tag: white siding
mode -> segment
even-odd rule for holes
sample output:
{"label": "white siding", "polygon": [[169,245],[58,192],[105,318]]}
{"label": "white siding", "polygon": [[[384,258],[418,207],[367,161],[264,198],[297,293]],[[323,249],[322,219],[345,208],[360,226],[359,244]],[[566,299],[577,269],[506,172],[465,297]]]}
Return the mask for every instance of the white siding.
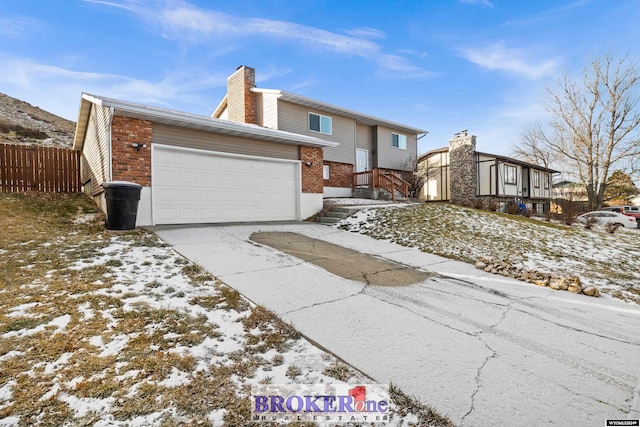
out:
{"label": "white siding", "polygon": [[[551,181],[551,177],[548,172],[540,171],[535,169],[531,169],[530,186],[530,198],[552,198]],[[540,176],[539,186],[537,188],[534,184],[534,176],[537,171]],[[546,182],[546,188],[544,187]]]}
{"label": "white siding", "polygon": [[[346,163],[355,164],[355,120],[333,115],[327,113],[284,101],[278,101],[278,129],[285,131],[312,136],[326,140],[340,143],[339,147],[330,147],[324,149],[324,160]],[[328,135],[316,132],[309,131],[308,126],[308,115],[310,112],[330,117],[332,118],[332,134]]]}
{"label": "white siding", "polygon": [[[496,166],[494,163],[491,168],[491,190],[494,195],[504,196],[521,197],[522,195],[522,168],[521,166],[503,162],[498,162],[497,168],[498,176],[497,182],[498,190],[496,194],[496,180],[495,176],[496,170]],[[516,184],[506,184],[505,165],[516,167]]]}
{"label": "white siding", "polygon": [[273,129],[278,129],[278,111],[277,107],[278,103],[277,99],[277,95],[266,93],[255,93],[256,117],[256,124]]}
{"label": "white siding", "polygon": [[285,159],[295,160],[299,160],[299,148],[295,145],[264,141],[241,137],[219,134],[203,131],[161,124],[154,123],[153,126],[152,142],[156,143],[189,148],[194,148],[206,150]]}
{"label": "white siding", "polygon": [[102,184],[110,179],[109,138],[109,107],[102,107],[92,104],[83,146],[81,166],[81,180],[84,186],[84,192],[91,196],[96,196],[103,192]]}
{"label": "white siding", "polygon": [[[402,170],[411,170],[412,159],[417,158],[417,136],[405,133],[385,127],[378,126],[376,129],[376,135],[377,167],[382,168]],[[392,147],[391,142],[391,133],[398,133],[406,136],[406,140],[407,148],[403,149]]]}
{"label": "white siding", "polygon": [[426,176],[425,182],[419,197],[421,200],[434,201],[438,201],[449,200],[450,196],[450,177],[449,158],[449,152],[438,152],[432,154],[419,163],[417,172]]}

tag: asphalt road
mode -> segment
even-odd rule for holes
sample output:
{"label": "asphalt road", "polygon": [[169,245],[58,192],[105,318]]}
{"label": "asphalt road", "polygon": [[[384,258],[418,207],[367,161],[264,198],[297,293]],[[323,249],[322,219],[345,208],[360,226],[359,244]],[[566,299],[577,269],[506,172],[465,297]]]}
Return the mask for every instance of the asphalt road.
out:
{"label": "asphalt road", "polygon": [[[409,394],[416,396],[461,426],[530,426],[534,425],[585,426],[604,426],[607,419],[640,419],[640,307],[606,297],[595,298],[540,287],[485,273],[466,264],[314,223],[183,227],[159,227],[154,230],[176,250],[197,263],[253,301],[272,310],[311,339],[381,383],[393,382]],[[344,260],[357,254],[366,255],[353,265],[370,262],[365,275],[383,278],[375,283],[357,279],[363,275],[350,269]],[[410,275],[409,283],[393,283],[395,272]],[[310,255],[309,247],[325,245],[328,251]],[[330,265],[339,266],[332,274]]]}

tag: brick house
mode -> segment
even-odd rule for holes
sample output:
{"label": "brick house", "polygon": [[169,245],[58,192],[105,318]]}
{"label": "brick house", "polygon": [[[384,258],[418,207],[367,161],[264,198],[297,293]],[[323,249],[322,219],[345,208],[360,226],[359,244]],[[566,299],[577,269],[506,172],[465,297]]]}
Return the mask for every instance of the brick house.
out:
{"label": "brick house", "polygon": [[476,137],[465,130],[455,134],[448,147],[432,150],[420,156],[418,160],[418,172],[424,175],[426,179],[419,198],[426,201],[447,201],[462,205],[474,205],[480,202],[485,203],[494,202],[499,210],[506,212],[510,204],[523,204],[532,212],[540,213],[549,211],[553,195],[552,177],[557,171],[508,157],[484,153],[476,151]]}
{"label": "brick house", "polygon": [[382,191],[386,188],[393,188],[397,191],[402,191],[400,179],[404,173],[413,173],[417,154],[417,141],[428,132],[423,130],[357,112],[281,90],[256,88],[255,69],[241,65],[228,79],[227,93],[212,114],[213,118],[248,124],[254,124],[270,129],[317,137],[327,141],[336,142],[335,146],[323,148],[323,193],[325,197],[351,197],[358,187],[374,187]]}
{"label": "brick house", "polygon": [[102,209],[106,211],[103,183],[114,181],[131,181],[143,186],[136,225],[301,220],[322,210],[324,187],[322,153],[323,148],[334,148],[339,144],[317,135],[301,135],[256,125],[233,122],[82,93],[73,148],[82,152],[81,175],[84,192],[93,198]]}

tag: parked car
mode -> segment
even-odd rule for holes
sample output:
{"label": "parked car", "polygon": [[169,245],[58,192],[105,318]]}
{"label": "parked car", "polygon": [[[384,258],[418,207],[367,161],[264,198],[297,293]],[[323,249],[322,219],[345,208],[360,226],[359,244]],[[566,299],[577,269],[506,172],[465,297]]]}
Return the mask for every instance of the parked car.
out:
{"label": "parked car", "polygon": [[608,223],[617,224],[626,228],[639,228],[638,223],[634,217],[623,214],[622,213],[604,210],[596,211],[583,214],[578,216],[576,220],[580,222],[585,222],[589,218],[595,218],[601,226]]}
{"label": "parked car", "polygon": [[615,206],[605,207],[600,210],[603,210],[621,213],[635,218],[637,222],[637,227],[640,228],[640,206],[632,206],[629,205],[625,206]]}

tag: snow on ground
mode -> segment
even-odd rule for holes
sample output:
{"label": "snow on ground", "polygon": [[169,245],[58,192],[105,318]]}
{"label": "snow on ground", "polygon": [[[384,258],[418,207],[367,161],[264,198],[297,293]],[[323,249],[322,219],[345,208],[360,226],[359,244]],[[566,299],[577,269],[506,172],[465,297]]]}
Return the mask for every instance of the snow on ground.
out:
{"label": "snow on ground", "polygon": [[[69,247],[61,252],[72,258],[84,250],[87,254],[59,269],[44,268],[45,277],[21,286],[26,292],[38,288],[33,294],[26,294],[5,305],[5,313],[21,328],[0,333],[0,345],[17,349],[0,354],[0,369],[14,369],[0,377],[12,379],[0,382],[0,425],[57,424],[63,420],[72,424],[147,426],[210,423],[214,425],[247,425],[247,414],[242,412],[252,385],[265,384],[371,383],[369,379],[313,345],[290,327],[262,308],[254,306],[225,285],[150,235],[143,238],[124,234],[85,244],[96,248]],[[16,400],[18,395],[32,393],[34,399],[46,408],[30,408],[29,403]],[[414,414],[396,415],[392,425],[406,425],[416,418]]]}
{"label": "snow on ground", "polygon": [[640,238],[640,230],[620,228],[613,235],[600,226],[588,230],[578,223],[568,226],[559,223],[471,209],[440,203],[405,206],[402,210],[392,206],[385,209],[364,209],[338,223],[335,227],[364,234],[410,247],[415,247],[427,252],[475,264],[479,258],[491,258],[545,273],[578,276],[583,283],[594,285],[602,292],[626,301],[640,303],[640,259],[637,255]]}

